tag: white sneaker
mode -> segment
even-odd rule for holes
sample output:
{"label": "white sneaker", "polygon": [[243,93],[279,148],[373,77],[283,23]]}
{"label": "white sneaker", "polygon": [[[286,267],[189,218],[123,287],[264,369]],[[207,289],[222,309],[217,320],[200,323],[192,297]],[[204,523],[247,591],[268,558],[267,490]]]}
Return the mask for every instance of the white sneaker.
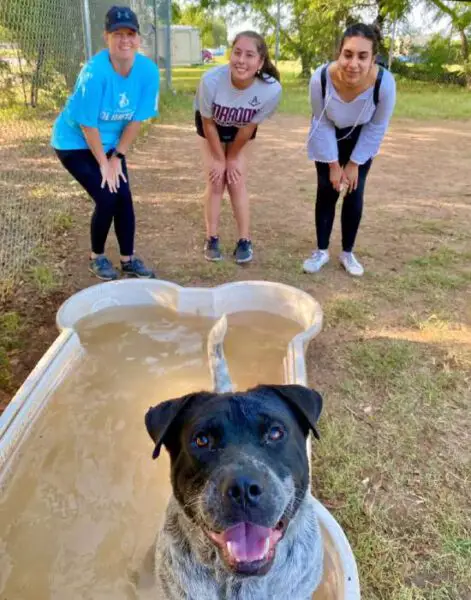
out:
{"label": "white sneaker", "polygon": [[343,251],[340,256],[339,259],[341,263],[349,274],[353,276],[362,276],[364,273],[364,269],[362,265],[358,261],[352,252],[347,252]]}
{"label": "white sneaker", "polygon": [[329,262],[329,252],[326,250],[317,250],[313,252],[311,257],[305,260],[303,264],[303,268],[304,272],[309,273],[317,273],[323,266]]}

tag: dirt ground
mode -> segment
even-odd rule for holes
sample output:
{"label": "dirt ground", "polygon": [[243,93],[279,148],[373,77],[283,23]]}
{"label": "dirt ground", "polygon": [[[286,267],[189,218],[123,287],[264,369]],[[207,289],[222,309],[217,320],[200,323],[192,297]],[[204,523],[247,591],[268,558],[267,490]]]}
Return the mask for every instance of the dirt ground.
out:
{"label": "dirt ground", "polygon": [[[313,276],[299,277],[300,263],[314,247],[314,211],[315,177],[313,167],[305,158],[304,145],[307,124],[301,118],[278,116],[261,129],[253,151],[250,181],[252,208],[252,233],[256,259],[249,268],[233,269],[228,265],[218,270],[200,260],[204,234],[201,201],[203,186],[200,160],[193,128],[188,126],[166,125],[156,127],[133,154],[130,167],[137,212],[137,252],[157,268],[158,277],[193,284],[218,283],[227,279],[266,278],[279,260],[286,264],[286,279],[294,279],[323,302],[334,292],[347,292],[357,284],[331,264],[320,287]],[[392,128],[372,169],[368,184],[364,216],[357,244],[358,255],[364,260],[366,271],[379,275],[402,267],[410,258],[433,248],[436,238],[418,239],[414,232],[416,224],[434,221],[441,222],[443,227],[458,228],[462,222],[466,234],[471,202],[471,174],[463,157],[471,155],[471,126],[461,123],[425,124],[403,121]],[[80,268],[88,249],[88,212],[83,209],[77,219],[75,246],[74,277],[77,288],[93,283],[84,269]],[[234,224],[227,203],[220,234],[229,260],[236,237]],[[333,255],[339,248],[339,223],[334,230]],[[470,243],[466,237],[462,244]]]}
{"label": "dirt ground", "polygon": [[[315,173],[305,154],[306,121],[300,117],[278,115],[261,128],[254,144],[250,178],[252,225],[255,259],[249,267],[237,267],[230,260],[237,234],[226,197],[220,235],[228,258],[222,265],[209,265],[201,258],[204,233],[201,198],[204,187],[196,138],[192,125],[155,125],[139,143],[130,160],[130,170],[137,215],[136,252],[155,267],[159,278],[187,285],[215,285],[226,281],[250,279],[273,279],[302,287],[323,304],[337,297],[359,297],[366,280],[369,288],[390,274],[398,273],[411,258],[438,249],[444,238],[460,249],[470,250],[469,222],[471,206],[471,174],[464,157],[471,156],[471,127],[468,123],[400,121],[393,125],[372,168],[367,185],[365,207],[356,250],[365,267],[366,277],[360,281],[347,277],[336,262],[340,240],[340,224],[337,216],[331,244],[332,260],[320,275],[310,276],[301,273],[301,264],[314,247],[314,215]],[[49,156],[41,162],[49,177],[65,177],[73,198],[73,228],[55,242],[53,257],[62,278],[60,290],[34,301],[34,291],[24,284],[3,308],[15,310],[27,317],[27,328],[36,334],[12,359],[13,379],[8,391],[1,392],[0,401],[4,406],[13,391],[19,386],[56,335],[54,316],[59,304],[73,292],[98,282],[87,271],[91,204],[63,174],[55,158]],[[462,322],[470,324],[469,290],[454,301]],[[118,258],[114,234],[111,230],[107,252],[116,262]],[[388,303],[380,320],[387,322],[398,308]],[[329,371],[315,376],[316,381],[329,379]]]}

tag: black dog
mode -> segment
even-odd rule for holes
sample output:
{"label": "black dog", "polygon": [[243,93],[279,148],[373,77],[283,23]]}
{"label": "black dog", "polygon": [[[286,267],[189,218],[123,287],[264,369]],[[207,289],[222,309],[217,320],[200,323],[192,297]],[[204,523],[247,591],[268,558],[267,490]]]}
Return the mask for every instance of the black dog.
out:
{"label": "black dog", "polygon": [[163,443],[171,456],[171,479],[173,494],[167,509],[166,520],[156,545],[156,559],[162,591],[167,599],[215,600],[222,598],[244,600],[282,599],[307,600],[319,584],[322,574],[323,546],[309,485],[309,469],[305,441],[310,430],[318,437],[315,425],[323,407],[319,393],[297,385],[267,385],[254,388],[246,392],[220,394],[203,392],[168,401],[149,409],[146,418],[147,429],[155,444],[153,457],[158,458]]}

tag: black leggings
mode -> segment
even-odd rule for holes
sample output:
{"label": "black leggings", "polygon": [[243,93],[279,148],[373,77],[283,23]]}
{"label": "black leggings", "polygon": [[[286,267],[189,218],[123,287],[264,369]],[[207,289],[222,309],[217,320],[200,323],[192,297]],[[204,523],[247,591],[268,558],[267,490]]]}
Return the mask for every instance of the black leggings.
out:
{"label": "black leggings", "polygon": [[125,159],[122,160],[124,173],[127,183],[120,179],[120,185],[117,192],[112,194],[107,185],[102,189],[101,184],[102,178],[98,163],[90,150],[56,150],[56,154],[63,165],[69,172],[88,193],[96,204],[91,221],[91,244],[92,252],[96,254],[103,254],[105,250],[105,245],[110,228],[113,222],[121,256],[131,256],[134,252],[135,216],[126,163]]}
{"label": "black leggings", "polygon": [[[316,228],[318,248],[325,251],[328,247],[335,217],[336,205],[339,195],[330,182],[330,172],[328,163],[316,162],[317,178],[317,192],[315,213],[316,221]],[[359,167],[359,172],[357,189],[347,194],[344,198],[341,215],[342,237],[342,247],[345,252],[352,252],[362,215],[364,190],[367,176],[373,159],[371,159]],[[345,166],[349,160],[359,136],[361,130],[361,126],[354,129],[347,138],[340,140],[352,129],[336,130],[338,142],[339,162],[341,166]]]}

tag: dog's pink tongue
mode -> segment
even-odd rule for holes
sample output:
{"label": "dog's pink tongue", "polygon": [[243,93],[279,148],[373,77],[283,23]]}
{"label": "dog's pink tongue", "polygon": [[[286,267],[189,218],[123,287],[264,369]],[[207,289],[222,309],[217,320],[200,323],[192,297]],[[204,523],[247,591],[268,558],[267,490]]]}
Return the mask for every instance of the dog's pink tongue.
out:
{"label": "dog's pink tongue", "polygon": [[239,523],[224,532],[223,538],[230,556],[238,562],[251,562],[264,559],[268,553],[270,546],[270,541],[271,529],[249,523]]}

